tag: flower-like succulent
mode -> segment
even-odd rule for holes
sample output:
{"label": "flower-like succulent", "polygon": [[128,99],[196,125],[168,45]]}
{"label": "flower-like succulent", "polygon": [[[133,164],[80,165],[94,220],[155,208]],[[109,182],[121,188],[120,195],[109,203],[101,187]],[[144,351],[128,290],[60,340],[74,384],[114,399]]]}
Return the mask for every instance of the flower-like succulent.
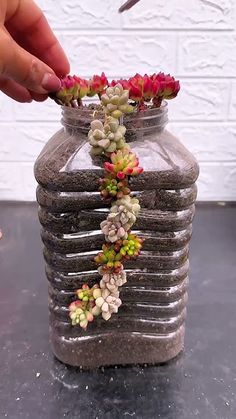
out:
{"label": "flower-like succulent", "polygon": [[110,153],[122,148],[125,146],[125,139],[124,137],[126,130],[124,126],[119,124],[118,120],[112,117],[107,117],[104,124],[99,120],[95,120],[91,122],[91,128],[88,134],[89,143],[92,147],[92,153],[95,155],[99,155],[105,153]]}
{"label": "flower-like succulent", "polygon": [[89,86],[87,80],[80,78],[76,76],[67,76],[62,79],[61,80],[61,87],[59,91],[51,95],[59,103],[63,105],[70,106],[71,103],[76,100],[78,101],[84,97],[85,96],[86,96],[89,90]]}
{"label": "flower-like succulent", "polygon": [[117,313],[118,309],[122,302],[121,301],[119,297],[119,291],[115,290],[117,291],[111,292],[108,288],[104,288],[102,289],[98,289],[96,292],[96,298],[95,303],[96,305],[101,311],[102,316],[104,320],[108,320],[111,316],[113,313]]}
{"label": "flower-like succulent", "polygon": [[93,320],[92,308],[89,310],[86,309],[85,305],[82,301],[78,300],[72,302],[69,307],[69,315],[71,319],[73,327],[74,326],[79,324],[83,329],[87,329],[88,322],[94,321]]}
{"label": "flower-like succulent", "polygon": [[115,250],[120,253],[123,257],[127,259],[138,256],[142,247],[143,239],[139,238],[136,234],[129,233],[127,239],[123,240],[124,241],[120,240],[115,244]]}
{"label": "flower-like succulent", "polygon": [[121,261],[122,256],[114,250],[114,246],[115,245],[106,243],[102,247],[102,252],[99,252],[97,256],[94,259],[97,264],[102,265],[103,265],[102,269],[103,273],[108,272],[113,272],[117,273],[120,272],[122,266]]}
{"label": "flower-like succulent", "polygon": [[117,240],[127,238],[128,235],[126,230],[124,228],[121,223],[116,221],[105,220],[100,224],[102,232],[105,236],[106,241],[112,243],[116,242]]}
{"label": "flower-like succulent", "polygon": [[123,270],[121,270],[120,273],[114,274],[116,273],[105,273],[102,278],[100,282],[100,287],[101,289],[108,288],[109,291],[113,292],[117,290],[117,288],[123,285],[127,282],[126,276],[126,272]]}
{"label": "flower-like succulent", "polygon": [[161,98],[161,100],[166,99],[171,99],[176,97],[180,89],[180,85],[179,81],[175,80],[174,77],[170,76],[170,74],[166,75],[165,74],[160,72],[160,73],[151,75],[151,79],[159,83],[159,89],[157,94],[156,95],[157,98]]}
{"label": "flower-like succulent", "polygon": [[101,76],[95,75],[88,81],[89,89],[88,96],[93,96],[97,94],[100,95],[103,93],[108,85],[108,82],[107,77],[106,77],[104,72],[102,72]]}
{"label": "flower-like succulent", "polygon": [[72,321],[72,325],[80,325],[83,329],[87,329],[88,322],[92,322],[94,317],[99,315],[100,313],[95,303],[96,294],[96,290],[99,290],[99,286],[96,284],[91,288],[86,284],[84,284],[81,289],[77,289],[76,293],[78,300],[72,302],[69,307],[69,315]]}
{"label": "flower-like succulent", "polygon": [[136,218],[140,209],[139,200],[135,198],[130,197],[130,195],[127,195],[122,198],[114,202],[112,206],[109,214],[107,218],[109,221],[116,222],[120,222],[123,227],[126,231],[128,231],[136,221]]}
{"label": "flower-like succulent", "polygon": [[110,158],[111,160],[111,164],[110,162],[106,162],[104,163],[104,167],[107,172],[111,172],[113,174],[119,179],[124,179],[126,175],[127,176],[133,176],[141,174],[143,172],[143,168],[139,167],[139,160],[135,154],[131,152],[128,148],[124,148],[121,150],[119,150],[111,154]]}
{"label": "flower-like succulent", "polygon": [[80,290],[79,288],[76,292],[77,295],[80,300],[84,302],[94,301],[93,294],[94,289],[98,287],[97,285],[93,285],[95,286],[91,288],[86,284],[84,284]]}
{"label": "flower-like succulent", "polygon": [[132,77],[128,80],[129,88],[129,97],[136,102],[139,102],[148,101],[155,97],[157,95],[159,88],[159,82],[155,79],[153,79],[146,74],[143,76],[139,75],[141,74],[137,74],[133,77]]}
{"label": "flower-like succulent", "polygon": [[128,105],[129,95],[129,91],[124,89],[122,85],[118,83],[114,86],[113,87],[111,86],[106,89],[106,93],[101,96],[101,100],[103,105],[104,105],[105,113],[112,116],[113,117],[119,119],[122,115],[123,113],[128,114],[133,112],[133,106],[129,104]]}
{"label": "flower-like succulent", "polygon": [[125,195],[126,195],[130,194],[130,190],[128,186],[128,182],[127,179],[122,180],[118,180],[111,174],[107,174],[105,177],[100,180],[100,187],[99,189],[103,198],[106,199],[114,197],[121,198]]}

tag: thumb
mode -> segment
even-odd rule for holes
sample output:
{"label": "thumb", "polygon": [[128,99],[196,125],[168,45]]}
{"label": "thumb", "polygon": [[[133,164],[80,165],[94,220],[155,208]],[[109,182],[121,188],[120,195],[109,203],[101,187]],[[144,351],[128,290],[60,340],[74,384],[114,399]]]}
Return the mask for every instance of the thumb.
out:
{"label": "thumb", "polygon": [[59,79],[50,67],[34,56],[29,53],[17,44],[3,26],[0,30],[0,75],[10,78],[14,80],[21,85],[34,92],[42,94],[48,93],[50,91],[55,91],[59,90],[61,84]]}

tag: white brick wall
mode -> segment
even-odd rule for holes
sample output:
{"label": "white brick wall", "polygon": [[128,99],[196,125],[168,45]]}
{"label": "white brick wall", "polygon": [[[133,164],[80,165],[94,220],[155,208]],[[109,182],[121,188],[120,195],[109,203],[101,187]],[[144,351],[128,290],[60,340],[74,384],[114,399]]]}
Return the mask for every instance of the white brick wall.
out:
{"label": "white brick wall", "polygon": [[[200,161],[199,200],[236,200],[236,18],[236,9],[235,0],[142,0],[131,10],[122,15],[117,14],[117,10],[122,1],[118,0],[37,0],[67,52],[71,63],[71,72],[86,76],[104,71],[111,77],[128,76],[137,71],[147,73],[160,70],[173,73],[181,80],[182,89],[177,99],[170,103],[170,129],[179,136]],[[44,144],[59,126],[60,109],[51,102],[19,105],[0,94],[0,199],[33,200],[35,196],[35,183],[32,170],[34,161]],[[8,178],[7,172],[11,172],[11,179]]]}

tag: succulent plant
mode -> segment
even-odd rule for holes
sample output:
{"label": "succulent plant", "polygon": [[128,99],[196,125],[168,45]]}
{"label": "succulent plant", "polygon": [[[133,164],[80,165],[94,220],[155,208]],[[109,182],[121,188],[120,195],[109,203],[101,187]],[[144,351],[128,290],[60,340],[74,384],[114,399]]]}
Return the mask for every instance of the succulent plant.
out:
{"label": "succulent plant", "polygon": [[122,223],[121,224],[125,230],[126,231],[128,231],[136,221],[136,218],[140,209],[140,207],[139,202],[137,198],[131,198],[130,195],[127,195],[122,198],[114,202],[112,206],[109,214],[107,218],[109,221]]}
{"label": "succulent plant", "polygon": [[114,274],[116,273],[105,273],[102,278],[100,282],[100,289],[107,288],[112,292],[114,291],[119,287],[120,287],[126,283],[127,281],[126,276],[126,272],[123,270],[121,270],[120,273]]}
{"label": "succulent plant", "polygon": [[142,247],[143,239],[139,238],[136,234],[129,233],[127,239],[117,241],[115,245],[115,251],[121,253],[122,257],[127,259],[138,256]]}
{"label": "succulent plant", "polygon": [[89,143],[92,147],[92,154],[97,155],[110,153],[116,150],[118,150],[124,147],[126,143],[124,137],[126,130],[124,126],[119,124],[118,120],[112,117],[106,117],[104,124],[99,120],[95,120],[91,122],[91,128],[88,134]]}
{"label": "succulent plant", "polygon": [[84,329],[86,329],[89,322],[93,321],[93,315],[91,311],[86,309],[83,304],[82,301],[78,300],[73,302],[72,302],[69,307],[69,315],[71,319],[72,323],[72,325],[79,325]]}
{"label": "succulent plant", "polygon": [[161,98],[161,100],[166,99],[172,99],[176,97],[180,89],[180,83],[173,78],[175,77],[170,76],[170,74],[166,75],[161,72],[157,74],[153,74],[150,78],[151,78],[153,82],[155,81],[159,83],[159,88],[158,92],[155,96],[158,98]]}
{"label": "succulent plant", "polygon": [[83,97],[87,95],[89,91],[89,86],[87,80],[81,78],[76,76],[69,76],[71,75],[64,77],[61,81],[61,87],[59,91],[55,93],[54,93],[50,96],[57,102],[62,105],[69,106],[73,106],[73,101],[78,101],[79,104],[81,102],[80,101]]}
{"label": "succulent plant", "polygon": [[122,85],[119,83],[112,87],[113,86],[111,86],[106,89],[106,93],[101,96],[101,100],[105,110],[105,113],[117,119],[119,119],[122,115],[123,114],[127,114],[132,113],[134,109],[132,105],[128,104],[129,96],[129,92],[128,90],[124,90]]}
{"label": "succulent plant", "polygon": [[157,95],[159,88],[159,82],[154,79],[153,81],[146,73],[143,77],[139,74],[136,74],[136,75],[128,80],[129,97],[136,102],[141,102],[148,101],[155,97]]}
{"label": "succulent plant", "polygon": [[122,302],[121,301],[119,297],[119,293],[117,290],[114,292],[110,292],[108,288],[107,288],[100,289],[100,292],[97,292],[97,297],[95,301],[96,306],[101,310],[101,313],[104,320],[109,320],[109,319],[113,313],[117,313],[120,306]]}
{"label": "succulent plant", "polygon": [[117,180],[114,176],[113,174],[107,174],[104,178],[100,180],[100,187],[99,189],[103,198],[106,199],[113,198],[115,197],[119,199],[126,195],[130,194],[130,190],[128,186],[128,181],[127,179],[121,180]]}
{"label": "succulent plant", "polygon": [[104,165],[105,170],[115,175],[118,179],[122,180],[127,176],[135,176],[141,174],[143,170],[139,165],[139,160],[135,154],[131,152],[129,148],[124,148],[121,150],[119,150],[111,154],[110,159],[111,159],[111,163],[109,162],[105,162]]}
{"label": "succulent plant", "polygon": [[101,229],[103,233],[105,236],[106,241],[112,243],[116,242],[117,240],[127,238],[127,232],[119,221],[115,221],[105,220],[101,223]]}
{"label": "succulent plant", "polygon": [[121,261],[122,257],[120,253],[115,251],[114,249],[114,245],[112,244],[107,244],[109,243],[102,245],[102,252],[99,252],[97,256],[94,259],[96,263],[103,266],[102,271],[103,269],[103,273],[108,272],[113,272],[117,273],[120,272],[122,266]]}
{"label": "succulent plant", "polygon": [[88,94],[86,94],[90,97],[93,96],[97,94],[100,95],[104,92],[108,85],[108,82],[107,77],[106,77],[104,72],[102,72],[101,76],[95,75],[88,81],[89,89]]}

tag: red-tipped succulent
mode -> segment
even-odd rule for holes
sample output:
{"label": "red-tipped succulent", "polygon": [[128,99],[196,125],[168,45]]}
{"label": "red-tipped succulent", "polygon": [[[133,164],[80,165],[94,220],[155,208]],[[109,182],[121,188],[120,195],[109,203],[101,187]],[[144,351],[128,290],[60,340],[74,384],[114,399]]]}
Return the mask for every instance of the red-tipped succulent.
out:
{"label": "red-tipped succulent", "polygon": [[95,75],[89,80],[89,91],[88,96],[93,96],[97,94],[100,95],[105,91],[106,87],[108,87],[108,82],[107,77],[106,77],[104,72],[102,72],[101,76]]}
{"label": "red-tipped succulent", "polygon": [[143,172],[143,168],[139,167],[139,160],[135,154],[133,153],[128,149],[122,149],[124,150],[119,150],[111,154],[110,158],[111,162],[105,162],[104,165],[105,170],[113,174],[117,177],[117,179],[123,180],[126,176],[135,176],[140,174]]}
{"label": "red-tipped succulent", "polygon": [[157,96],[163,99],[171,99],[177,96],[178,93],[180,89],[180,85],[179,81],[175,80],[174,77],[170,76],[170,74],[166,75],[164,73],[160,72],[160,73],[151,75],[151,78],[153,81],[159,83],[159,90]]}

